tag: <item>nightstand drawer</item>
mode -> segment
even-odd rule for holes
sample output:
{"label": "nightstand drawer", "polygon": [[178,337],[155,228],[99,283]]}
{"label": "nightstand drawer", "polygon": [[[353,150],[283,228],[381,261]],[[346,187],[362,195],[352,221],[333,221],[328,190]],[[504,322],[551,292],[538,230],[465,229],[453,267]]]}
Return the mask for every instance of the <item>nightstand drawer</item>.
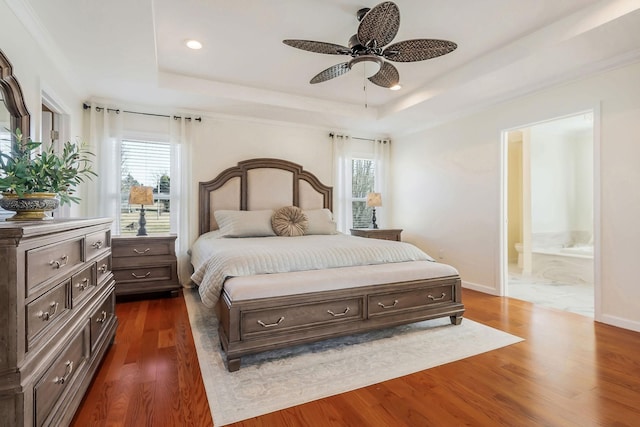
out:
{"label": "nightstand drawer", "polygon": [[158,265],[135,267],[114,270],[114,274],[117,284],[160,281],[170,280],[175,270],[175,264],[173,263],[162,265]]}
{"label": "nightstand drawer", "polygon": [[113,258],[131,257],[140,258],[152,256],[171,255],[175,253],[175,237],[172,239],[156,239],[143,237],[139,239],[119,239],[117,245],[113,246],[112,253]]}

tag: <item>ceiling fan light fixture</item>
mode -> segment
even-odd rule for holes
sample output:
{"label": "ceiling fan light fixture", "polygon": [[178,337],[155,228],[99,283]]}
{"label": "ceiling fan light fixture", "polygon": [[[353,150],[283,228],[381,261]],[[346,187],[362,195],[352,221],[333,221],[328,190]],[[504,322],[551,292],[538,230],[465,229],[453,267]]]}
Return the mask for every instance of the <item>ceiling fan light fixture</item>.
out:
{"label": "ceiling fan light fixture", "polygon": [[391,89],[389,90],[396,91],[402,89],[402,87],[399,83],[394,85],[388,88]]}
{"label": "ceiling fan light fixture", "polygon": [[202,43],[199,42],[199,41],[192,39],[185,41],[186,46],[190,48],[190,49],[197,50],[202,48]]}
{"label": "ceiling fan light fixture", "polygon": [[348,64],[349,69],[353,70],[355,66],[358,70],[363,70],[362,73],[366,79],[378,73],[383,64],[383,60],[381,58],[371,55],[364,55],[362,56],[356,57],[350,60]]}

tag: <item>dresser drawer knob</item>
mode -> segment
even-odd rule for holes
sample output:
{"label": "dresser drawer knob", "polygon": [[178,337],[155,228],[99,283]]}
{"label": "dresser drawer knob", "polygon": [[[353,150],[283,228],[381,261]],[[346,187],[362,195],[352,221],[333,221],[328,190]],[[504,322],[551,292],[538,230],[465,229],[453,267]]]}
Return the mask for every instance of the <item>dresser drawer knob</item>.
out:
{"label": "dresser drawer knob", "polygon": [[446,297],[446,293],[443,292],[440,297],[435,297],[429,294],[427,297],[433,301],[437,301],[442,300]]}
{"label": "dresser drawer knob", "polygon": [[54,268],[59,269],[64,266],[67,265],[69,257],[67,255],[63,255],[60,259],[62,261],[54,260],[49,261],[49,265],[53,266]]}
{"label": "dresser drawer knob", "polygon": [[92,247],[96,249],[101,249],[103,247],[104,243],[102,240],[98,240],[92,244]]}
{"label": "dresser drawer knob", "polygon": [[137,254],[138,254],[142,255],[147,253],[151,249],[148,247],[142,251],[138,250],[137,248],[133,248],[133,251]]}
{"label": "dresser drawer knob", "polygon": [[280,317],[278,321],[274,323],[270,324],[266,324],[260,320],[257,321],[257,323],[263,327],[267,328],[272,327],[278,326],[284,319],[284,315],[283,317]]}
{"label": "dresser drawer knob", "polygon": [[106,320],[107,316],[107,312],[103,310],[101,313],[101,317],[100,317],[96,319],[96,323],[104,323]]}
{"label": "dresser drawer knob", "polygon": [[98,271],[102,274],[106,273],[108,267],[107,264],[102,264],[98,269]]}
{"label": "dresser drawer knob", "polygon": [[347,306],[343,313],[335,313],[331,310],[327,310],[327,314],[328,313],[334,317],[338,317],[346,315],[350,310],[351,309]]}
{"label": "dresser drawer knob", "polygon": [[64,384],[67,380],[73,371],[73,362],[68,360],[65,364],[65,375],[61,377],[55,377],[53,381],[56,384]]}
{"label": "dresser drawer knob", "polygon": [[384,309],[387,309],[395,307],[398,303],[398,299],[394,300],[393,304],[388,306],[382,303],[383,302],[378,302],[378,304],[377,305]]}
{"label": "dresser drawer knob", "polygon": [[88,278],[84,278],[81,282],[76,284],[76,289],[77,287],[80,291],[84,291],[89,285],[89,280]]}
{"label": "dresser drawer knob", "polygon": [[149,277],[151,274],[150,270],[149,272],[148,272],[144,275],[138,275],[134,273],[131,273],[132,276],[137,279],[141,279]]}
{"label": "dresser drawer knob", "polygon": [[55,315],[56,312],[58,307],[58,303],[54,301],[50,304],[50,308],[53,310],[51,312],[47,311],[48,312],[39,311],[39,312],[35,314],[44,321],[48,321],[51,317]]}

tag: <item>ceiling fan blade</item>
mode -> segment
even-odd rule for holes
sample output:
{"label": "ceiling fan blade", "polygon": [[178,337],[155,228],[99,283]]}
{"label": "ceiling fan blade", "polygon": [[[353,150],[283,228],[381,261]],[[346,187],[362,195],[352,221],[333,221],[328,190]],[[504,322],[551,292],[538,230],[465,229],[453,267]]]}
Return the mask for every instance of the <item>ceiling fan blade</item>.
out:
{"label": "ceiling fan blade", "polygon": [[310,83],[314,84],[326,81],[342,75],[348,72],[350,69],[347,62],[343,63],[340,63],[326,69],[319,73],[311,79]]}
{"label": "ceiling fan blade", "polygon": [[368,79],[373,83],[384,88],[389,88],[398,84],[399,82],[399,72],[391,63],[385,62],[378,72]]}
{"label": "ceiling fan blade", "polygon": [[408,40],[395,43],[387,47],[383,52],[383,57],[389,60],[397,62],[412,62],[426,60],[450,53],[457,48],[457,44],[453,42],[445,40],[429,39],[416,39],[412,40]]}
{"label": "ceiling fan blade", "polygon": [[400,14],[398,6],[394,2],[387,1],[377,5],[366,13],[360,22],[357,34],[359,41],[363,46],[372,47],[381,47],[386,45],[391,42],[398,32],[400,21]]}
{"label": "ceiling fan blade", "polygon": [[349,48],[344,46],[339,45],[330,43],[305,40],[287,39],[282,41],[283,43],[292,47],[316,53],[329,54],[349,54],[350,52]]}

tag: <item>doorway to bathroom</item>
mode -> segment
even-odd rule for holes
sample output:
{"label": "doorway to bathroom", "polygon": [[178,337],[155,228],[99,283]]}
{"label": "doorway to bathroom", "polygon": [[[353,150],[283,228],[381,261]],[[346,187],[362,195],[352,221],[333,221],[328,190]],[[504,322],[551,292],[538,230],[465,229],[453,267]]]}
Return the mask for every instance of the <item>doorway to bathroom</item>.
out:
{"label": "doorway to bathroom", "polygon": [[502,255],[504,295],[532,302],[536,304],[594,317],[595,296],[594,229],[594,147],[594,111],[586,112],[504,132],[504,152],[503,183],[505,227]]}

